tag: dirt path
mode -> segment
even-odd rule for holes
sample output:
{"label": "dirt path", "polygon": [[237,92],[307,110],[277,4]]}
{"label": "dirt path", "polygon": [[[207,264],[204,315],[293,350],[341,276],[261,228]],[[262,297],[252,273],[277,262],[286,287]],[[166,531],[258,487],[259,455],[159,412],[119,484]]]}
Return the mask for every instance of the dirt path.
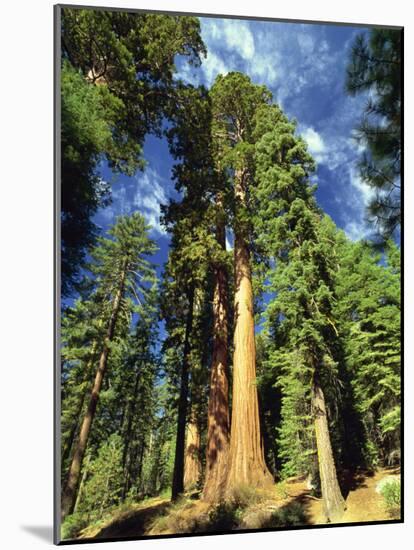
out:
{"label": "dirt path", "polygon": [[[399,474],[399,469],[386,469],[377,471],[375,474],[362,473],[343,479],[342,485],[347,508],[339,523],[379,521],[389,520],[390,518],[387,512],[382,498],[376,491],[376,487],[380,480],[387,476]],[[323,510],[323,503],[321,499],[312,498],[309,491],[303,482],[295,482],[287,484],[290,500],[295,500],[304,504],[308,524],[324,524],[326,521]]]}

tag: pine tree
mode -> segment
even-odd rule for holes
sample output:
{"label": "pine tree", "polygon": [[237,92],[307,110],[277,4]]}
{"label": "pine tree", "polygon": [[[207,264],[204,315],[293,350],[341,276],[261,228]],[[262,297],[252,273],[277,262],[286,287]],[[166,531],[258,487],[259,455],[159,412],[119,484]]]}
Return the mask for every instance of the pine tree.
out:
{"label": "pine tree", "polygon": [[363,33],[357,36],[353,45],[347,70],[347,90],[352,95],[370,92],[361,123],[357,131],[357,138],[365,148],[359,167],[361,177],[376,193],[369,205],[368,212],[372,220],[385,237],[389,237],[399,226],[401,222],[400,187],[401,165],[401,100],[402,86],[401,77],[402,73],[401,66],[402,31],[391,29],[372,29],[367,37]]}
{"label": "pine tree", "polygon": [[[307,455],[303,452],[309,444],[310,418],[314,430],[325,513],[328,521],[337,521],[346,507],[338,483],[331,442],[325,393],[336,384],[337,371],[332,349],[338,334],[333,316],[334,266],[332,251],[332,244],[335,235],[332,222],[321,215],[316,206],[308,179],[313,163],[302,140],[294,135],[294,125],[287,120],[277,106],[265,106],[258,112],[256,120],[256,179],[257,223],[263,237],[261,243],[272,264],[269,274],[270,289],[275,295],[267,307],[268,324],[274,327],[274,336],[282,335],[285,344],[279,347],[278,342],[270,358],[281,372],[278,383],[285,392],[282,398],[282,419],[284,423],[281,433],[282,456],[289,456],[288,468],[302,467]],[[292,449],[294,457],[302,457],[302,464],[293,464],[287,449]],[[298,412],[301,420],[298,424]]]}
{"label": "pine tree", "polygon": [[117,434],[112,434],[108,440],[103,442],[95,459],[90,462],[85,470],[87,478],[83,485],[81,498],[76,508],[76,512],[86,513],[91,517],[95,517],[100,518],[105,510],[119,503],[120,501],[122,486],[122,438]]}
{"label": "pine tree", "polygon": [[61,82],[62,104],[62,163],[61,167],[62,189],[62,292],[70,295],[77,289],[82,268],[85,262],[87,251],[95,244],[98,230],[92,219],[98,208],[105,206],[110,198],[110,188],[99,176],[99,164],[104,157],[112,170],[132,175],[144,166],[142,155],[144,139],[148,133],[160,135],[163,117],[168,117],[175,101],[175,55],[185,56],[190,65],[198,66],[206,50],[200,36],[200,26],[198,18],[157,14],[141,14],[70,7],[62,7],[61,12],[62,74]]}
{"label": "pine tree", "polygon": [[[184,490],[185,433],[188,414],[189,396],[189,384],[191,368],[191,357],[196,301],[197,294],[204,284],[206,271],[206,262],[205,251],[209,244],[209,237],[199,220],[199,214],[193,206],[192,197],[188,196],[179,204],[171,202],[165,213],[165,222],[172,230],[172,239],[170,252],[164,275],[162,307],[162,315],[166,322],[166,330],[169,336],[164,342],[164,350],[173,346],[180,351],[181,359],[179,359],[180,368],[177,383],[179,389],[177,423],[177,431],[175,460],[171,499],[175,500]],[[194,198],[195,204],[199,204],[198,198]]]}
{"label": "pine tree", "polygon": [[136,213],[130,217],[120,217],[115,225],[109,232],[109,238],[103,238],[99,240],[99,244],[91,253],[94,262],[91,269],[96,278],[97,293],[104,298],[106,314],[106,331],[105,338],[99,353],[99,361],[88,404],[79,432],[79,437],[75,446],[64,490],[62,496],[62,517],[64,518],[73,511],[80,477],[81,468],[104,377],[107,367],[108,360],[119,317],[131,307],[130,296],[140,302],[139,293],[145,298],[149,291],[148,285],[154,284],[154,274],[153,269],[145,256],[154,253],[156,249],[155,245],[147,236],[148,227],[140,214]]}
{"label": "pine tree", "polygon": [[364,451],[368,465],[375,466],[379,463],[386,465],[398,460],[400,456],[400,398],[401,394],[400,379],[400,283],[399,248],[392,242],[388,241],[385,254],[385,265],[381,261],[381,255],[373,250],[367,242],[353,243],[345,241],[341,243],[342,256],[341,268],[338,272],[336,285],[338,296],[337,314],[343,326],[345,345],[345,361],[350,374],[354,400],[364,425],[367,441]]}
{"label": "pine tree", "polygon": [[61,351],[62,366],[61,371],[62,400],[61,423],[61,456],[62,472],[67,470],[67,462],[70,456],[73,444],[78,434],[79,422],[79,417],[83,414],[93,376],[94,366],[97,359],[98,350],[104,336],[102,321],[100,317],[102,313],[100,303],[95,300],[78,299],[72,307],[65,310],[62,320],[61,335],[62,346]]}

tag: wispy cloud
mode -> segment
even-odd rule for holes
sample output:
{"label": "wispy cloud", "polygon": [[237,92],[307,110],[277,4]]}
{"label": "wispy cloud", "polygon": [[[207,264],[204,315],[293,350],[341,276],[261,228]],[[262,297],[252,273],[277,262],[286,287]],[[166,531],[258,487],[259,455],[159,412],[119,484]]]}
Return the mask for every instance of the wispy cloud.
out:
{"label": "wispy cloud", "polygon": [[218,74],[226,75],[229,71],[229,69],[226,65],[222,58],[212,52],[209,52],[206,59],[203,61],[202,68],[205,78],[207,85],[210,86],[212,85]]}
{"label": "wispy cloud", "polygon": [[138,173],[132,178],[116,182],[113,186],[111,205],[98,214],[108,224],[113,224],[117,216],[122,215],[129,215],[137,211],[141,213],[151,227],[151,233],[155,236],[161,236],[166,233],[160,222],[160,205],[167,202],[167,197],[164,188],[164,182],[156,170],[149,167],[142,173]]}
{"label": "wispy cloud", "polygon": [[254,38],[249,26],[249,22],[243,20],[229,19],[219,19],[201,18],[201,25],[203,37],[208,46],[214,43],[216,47],[220,47],[236,51],[244,60],[250,60],[254,57],[255,51],[255,47]]}
{"label": "wispy cloud", "polygon": [[309,151],[314,157],[317,162],[321,162],[324,158],[327,148],[325,143],[319,133],[315,131],[312,127],[306,127],[301,133],[302,137],[306,142],[308,146]]}
{"label": "wispy cloud", "polygon": [[197,72],[185,65],[178,76],[196,85],[201,83],[211,86],[218,74],[226,74],[231,71],[240,71],[248,74],[254,83],[268,85],[274,97],[289,117],[299,121],[297,132],[306,140],[310,152],[317,162],[318,198],[321,205],[352,239],[360,238],[368,233],[370,228],[365,219],[371,190],[361,182],[354,167],[361,154],[360,146],[352,139],[352,133],[359,120],[366,97],[348,97],[345,88],[347,53],[358,29],[340,27],[334,28],[322,25],[300,24],[208,18],[200,18],[202,35],[207,47],[208,55]]}

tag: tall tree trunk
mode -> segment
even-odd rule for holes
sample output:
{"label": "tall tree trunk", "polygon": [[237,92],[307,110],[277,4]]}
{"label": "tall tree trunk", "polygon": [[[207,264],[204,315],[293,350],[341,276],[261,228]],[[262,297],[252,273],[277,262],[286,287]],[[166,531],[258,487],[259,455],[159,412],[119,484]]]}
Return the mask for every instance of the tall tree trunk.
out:
{"label": "tall tree trunk", "polygon": [[200,448],[201,441],[200,440],[200,433],[197,421],[193,414],[192,414],[189,420],[187,428],[187,437],[185,455],[184,480],[184,488],[186,491],[197,486],[201,475]]}
{"label": "tall tree trunk", "polygon": [[[74,416],[74,418],[69,436],[67,437],[62,450],[62,466],[67,461],[70,455],[79,425],[79,419],[81,416],[88,393],[88,389],[86,386],[80,397],[76,413]],[[84,373],[83,383],[86,385],[90,378],[91,370],[96,359],[97,340],[94,340],[92,346],[91,352],[91,356],[87,363]]]}
{"label": "tall tree trunk", "polygon": [[178,407],[177,432],[174,465],[172,487],[172,501],[176,500],[180,494],[184,492],[184,463],[185,441],[185,432],[188,403],[189,383],[189,366],[190,338],[192,330],[193,320],[194,292],[194,286],[191,286],[188,293],[188,312],[187,316],[185,334],[183,352],[183,358],[181,372],[180,391]]}
{"label": "tall tree trunk", "polygon": [[82,423],[78,440],[75,448],[64,491],[62,497],[62,521],[67,515],[72,513],[75,504],[81,469],[91,427],[95,414],[101,388],[106,369],[109,352],[108,342],[112,340],[114,333],[118,316],[121,300],[123,295],[126,273],[126,267],[121,273],[120,284],[113,301],[111,315],[108,326],[106,337],[100,357],[99,363],[87,409]]}
{"label": "tall tree trunk", "polygon": [[239,485],[247,485],[253,487],[262,487],[269,486],[273,483],[273,479],[265,463],[263,446],[261,437],[256,380],[256,357],[252,282],[251,277],[250,257],[248,245],[248,230],[243,216],[246,205],[245,172],[237,170],[235,176],[236,215],[234,252],[235,274],[235,319],[234,342],[232,409],[230,449],[230,466],[227,485],[228,494],[235,487]]}
{"label": "tall tree trunk", "polygon": [[339,486],[331,445],[326,411],[325,398],[317,376],[315,374],[312,389],[312,412],[314,420],[319,469],[322,496],[324,505],[324,510],[326,517],[329,522],[336,522],[341,518],[346,508],[345,502]]}
{"label": "tall tree trunk", "polygon": [[[228,302],[227,298],[228,280],[226,268],[220,263],[215,266],[215,279],[213,303],[213,347],[208,408],[208,417],[206,455],[206,472],[202,498],[211,502],[223,499],[228,470],[230,429],[228,383]],[[220,212],[221,208],[221,203],[219,198],[218,205],[219,210],[216,233],[217,240],[222,249],[225,250],[225,224]]]}
{"label": "tall tree trunk", "polygon": [[124,421],[126,418],[126,428],[124,432],[124,445],[122,459],[122,466],[124,474],[124,481],[121,498],[124,501],[130,487],[130,479],[131,477],[128,458],[132,434],[132,428],[133,420],[135,415],[137,399],[138,399],[138,390],[140,378],[140,369],[138,369],[136,374],[134,386],[132,403],[127,403]]}

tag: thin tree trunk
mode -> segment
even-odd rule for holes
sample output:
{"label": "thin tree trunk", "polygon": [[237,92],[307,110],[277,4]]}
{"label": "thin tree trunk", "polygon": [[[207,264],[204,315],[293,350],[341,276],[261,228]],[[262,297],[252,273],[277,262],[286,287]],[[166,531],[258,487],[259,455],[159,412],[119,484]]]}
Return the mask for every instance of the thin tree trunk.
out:
{"label": "thin tree trunk", "polygon": [[123,295],[126,273],[126,266],[121,274],[119,289],[115,295],[112,306],[112,310],[105,341],[100,359],[87,409],[82,423],[79,436],[72,459],[65,488],[62,497],[62,521],[67,515],[72,513],[75,504],[82,463],[95,413],[104,376],[106,370],[109,353],[109,348],[107,343],[112,340],[114,333],[121,301]]}
{"label": "thin tree trunk", "polygon": [[[223,498],[228,471],[230,429],[228,383],[228,303],[227,298],[228,280],[226,268],[221,263],[215,266],[215,281],[213,303],[213,348],[208,409],[208,417],[206,455],[206,472],[202,498],[210,502],[218,501]],[[222,249],[225,250],[225,226],[219,211],[216,233],[217,240]],[[218,200],[218,206],[221,211],[221,205]]]}
{"label": "thin tree trunk", "polygon": [[[79,424],[79,419],[82,413],[88,392],[88,388],[85,388],[79,401],[76,415],[74,415],[74,419],[70,433],[65,442],[62,452],[62,464],[64,464],[69,457],[72,449],[76,434]],[[96,356],[97,341],[94,339],[92,346],[91,357],[87,363],[85,370],[83,382],[87,382],[89,378],[91,369],[92,369]]]}
{"label": "thin tree trunk", "polygon": [[82,475],[75,503],[73,512],[75,513],[77,511],[82,497],[83,491],[84,486],[88,472],[88,468],[90,460],[90,456],[88,455],[82,471]]}
{"label": "thin tree trunk", "polygon": [[315,431],[316,439],[321,489],[324,506],[324,511],[328,522],[337,522],[342,516],[346,507],[339,485],[331,446],[324,395],[322,389],[316,376],[315,375],[312,388],[312,411],[314,418]]}
{"label": "thin tree trunk", "polygon": [[200,448],[201,441],[199,428],[196,419],[193,414],[188,422],[187,431],[187,437],[185,455],[184,480],[184,488],[186,491],[197,486],[201,475]]}
{"label": "thin tree trunk", "polygon": [[140,378],[140,369],[138,369],[136,375],[133,393],[133,399],[131,404],[126,407],[127,411],[124,418],[127,418],[127,422],[126,431],[124,437],[124,446],[122,460],[122,466],[124,474],[124,482],[123,486],[121,499],[124,500],[128,491],[130,487],[130,473],[128,465],[127,467],[129,449],[130,447],[131,435],[133,419],[135,414],[138,390]]}
{"label": "thin tree trunk", "polygon": [[181,372],[181,376],[180,391],[178,407],[177,431],[174,466],[172,486],[172,501],[176,500],[180,494],[184,492],[184,463],[185,441],[185,432],[188,402],[189,384],[189,366],[190,338],[192,330],[193,320],[194,286],[189,289],[188,296],[188,310],[185,333],[183,352],[183,358]]}
{"label": "thin tree trunk", "polygon": [[235,265],[235,319],[234,342],[232,409],[230,449],[230,466],[227,485],[227,491],[230,495],[232,489],[239,485],[247,485],[253,487],[262,487],[269,486],[273,483],[273,479],[265,463],[263,446],[261,437],[256,380],[256,358],[253,301],[250,259],[246,224],[243,220],[243,211],[246,206],[245,173],[237,169],[235,179],[236,217],[240,217],[235,225],[234,261]]}

